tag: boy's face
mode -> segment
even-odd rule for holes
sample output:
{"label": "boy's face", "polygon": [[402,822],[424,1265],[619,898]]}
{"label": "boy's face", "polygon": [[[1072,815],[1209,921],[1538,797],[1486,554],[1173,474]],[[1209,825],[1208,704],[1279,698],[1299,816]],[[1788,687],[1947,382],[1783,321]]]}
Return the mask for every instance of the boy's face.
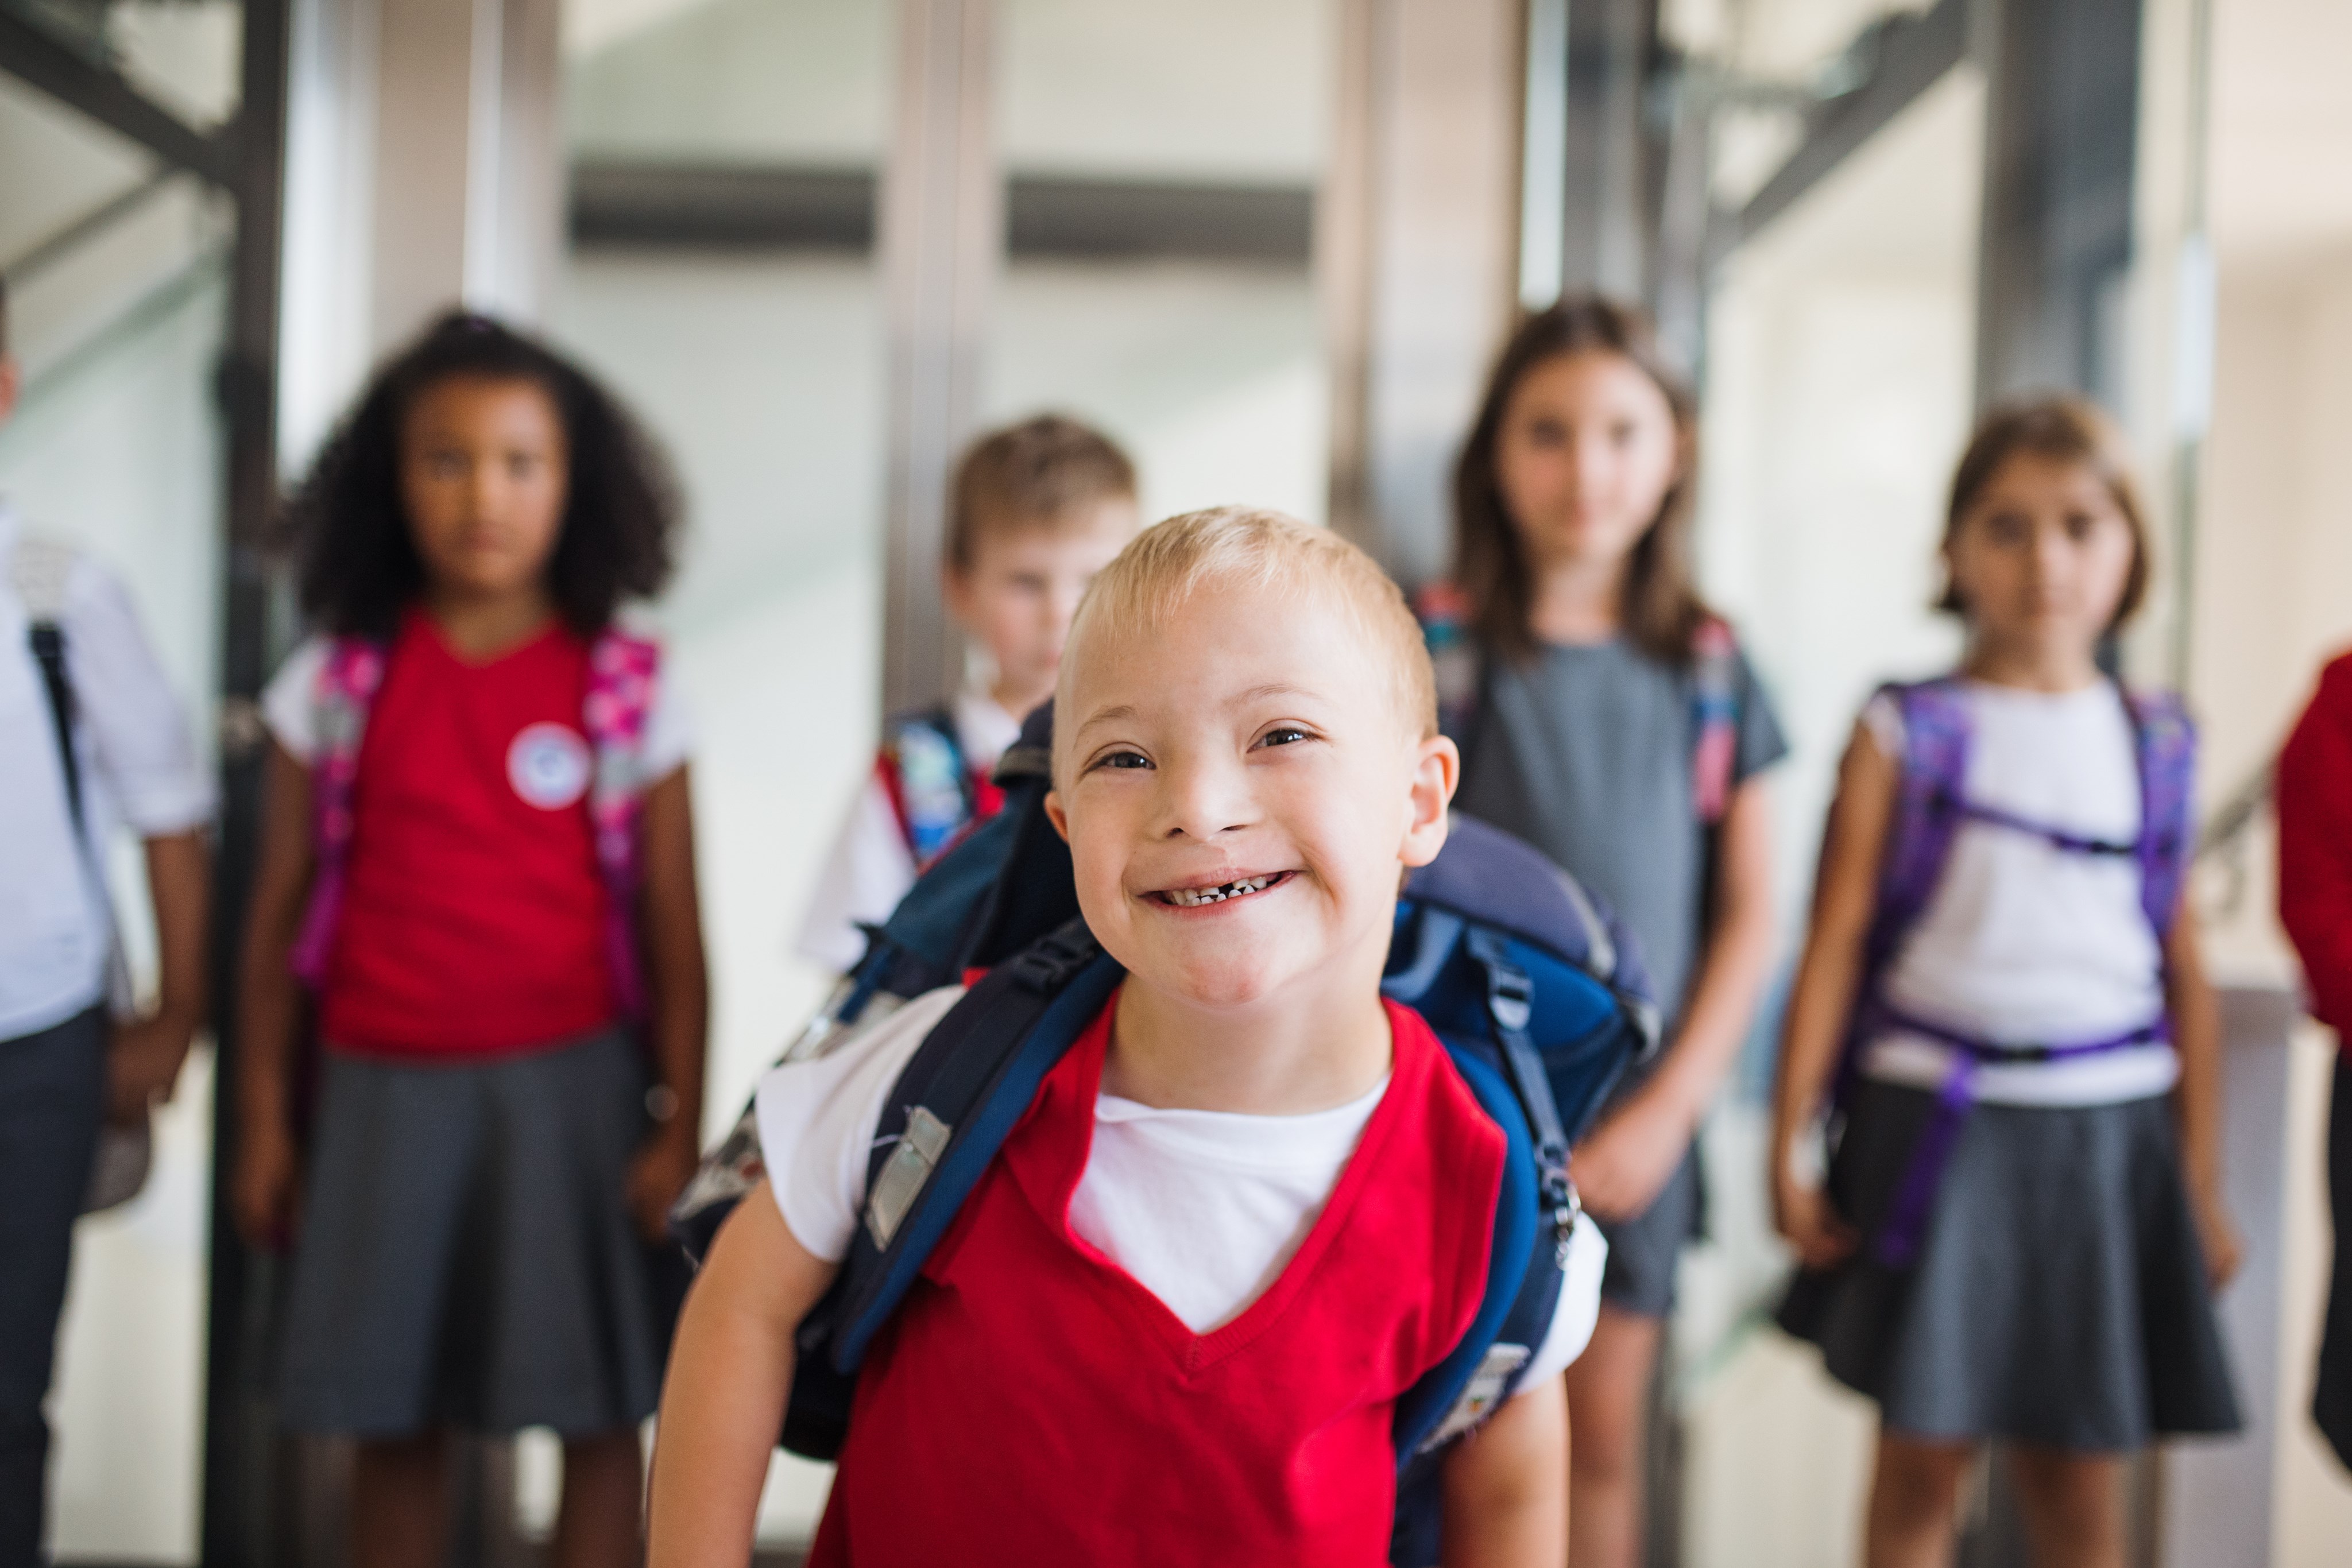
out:
{"label": "boy's face", "polygon": [[949,609],[960,625],[988,652],[997,670],[997,695],[1020,716],[1052,695],[1071,621],[1087,585],[1136,533],[1139,520],[1133,500],[1119,497],[1094,503],[1079,516],[997,528],[982,538],[968,570],[950,570],[944,580]]}
{"label": "boy's face", "polygon": [[1090,635],[1057,709],[1055,790],[1046,808],[1071,847],[1080,907],[1097,938],[1141,983],[1203,1009],[1244,1007],[1285,992],[1349,1002],[1351,988],[1375,986],[1389,944],[1402,868],[1429,862],[1441,847],[1458,759],[1450,740],[1419,738],[1399,713],[1381,655],[1348,620],[1316,600],[1211,580],[1155,631],[1105,627]]}

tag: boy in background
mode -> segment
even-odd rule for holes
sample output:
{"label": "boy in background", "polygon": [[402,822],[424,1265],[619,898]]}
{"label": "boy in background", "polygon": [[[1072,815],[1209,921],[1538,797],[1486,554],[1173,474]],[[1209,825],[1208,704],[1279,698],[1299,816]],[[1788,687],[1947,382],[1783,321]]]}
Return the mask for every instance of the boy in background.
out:
{"label": "boy in background", "polygon": [[1135,471],[1129,459],[1104,434],[1070,419],[1048,413],[980,437],[961,460],[953,481],[942,584],[949,612],[982,657],[968,685],[948,704],[888,717],[872,775],[854,803],[818,881],[798,944],[802,955],[836,972],[851,968],[865,953],[863,925],[883,923],[928,864],[1001,804],[990,774],[1028,714],[1052,696],[1064,643],[1081,593],[1139,527]]}
{"label": "boy in background", "polygon": [[[68,1272],[74,1223],[90,1189],[100,1124],[142,1124],[153,1102],[169,1096],[203,1013],[208,865],[203,831],[214,813],[214,793],[175,698],[121,585],[90,560],[50,541],[26,538],[5,497],[0,497],[0,1568],[27,1568],[40,1560],[48,1429],[44,1413]],[[119,1022],[117,937],[102,871],[106,848],[118,823],[142,836],[158,941],[161,993],[151,1015]],[[15,411],[20,371],[8,352],[6,298],[0,290],[0,424]]]}

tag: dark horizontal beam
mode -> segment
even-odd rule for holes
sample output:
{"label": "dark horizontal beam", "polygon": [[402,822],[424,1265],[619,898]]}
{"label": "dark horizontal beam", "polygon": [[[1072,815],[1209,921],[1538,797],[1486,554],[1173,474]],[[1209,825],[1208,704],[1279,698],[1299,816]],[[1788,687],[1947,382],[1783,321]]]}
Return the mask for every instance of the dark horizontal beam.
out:
{"label": "dark horizontal beam", "polygon": [[0,69],[136,143],[165,162],[227,187],[236,186],[236,162],[225,136],[202,132],[147,97],[114,69],[83,57],[38,26],[0,9]]}
{"label": "dark horizontal beam", "polygon": [[[574,166],[572,176],[571,232],[578,246],[709,249],[801,249],[865,251],[874,244],[877,181],[863,170],[587,162]],[[1008,252],[1018,258],[1181,259],[1305,264],[1310,249],[1313,195],[1304,187],[1238,186],[1014,175],[1008,182],[1005,206]]]}
{"label": "dark horizontal beam", "polygon": [[781,167],[584,162],[574,165],[571,172],[570,226],[575,245],[676,248],[866,250],[874,242],[876,180],[867,171]]}
{"label": "dark horizontal beam", "polygon": [[1782,214],[1958,64],[1968,51],[1968,0],[1940,0],[1931,10],[1920,15],[1897,14],[1876,26],[1875,61],[1865,80],[1852,91],[1822,102],[1807,112],[1804,140],[1745,204],[1716,225],[1710,251],[1717,260]]}
{"label": "dark horizontal beam", "polygon": [[1127,257],[1307,264],[1312,241],[1313,192],[1307,187],[1237,186],[1014,175],[1009,182],[1006,195],[1007,249],[1013,256],[1092,258]]}

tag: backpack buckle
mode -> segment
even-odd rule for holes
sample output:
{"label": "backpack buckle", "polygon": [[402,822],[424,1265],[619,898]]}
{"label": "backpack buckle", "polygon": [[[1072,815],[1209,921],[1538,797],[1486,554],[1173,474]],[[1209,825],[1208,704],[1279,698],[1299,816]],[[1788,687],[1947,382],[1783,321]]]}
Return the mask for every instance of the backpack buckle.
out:
{"label": "backpack buckle", "polygon": [[1531,1019],[1533,988],[1529,977],[1516,966],[1498,959],[1486,963],[1488,1012],[1498,1029],[1511,1034],[1524,1034]]}
{"label": "backpack buckle", "polygon": [[1551,1203],[1556,1262],[1564,1272],[1570,1262],[1574,1233],[1583,1216],[1580,1197],[1563,1169],[1548,1174],[1545,1185],[1547,1200]]}
{"label": "backpack buckle", "polygon": [[1058,990],[1089,965],[1101,950],[1081,919],[1051,933],[1012,959],[1011,967],[1018,982],[1034,992],[1045,996]]}

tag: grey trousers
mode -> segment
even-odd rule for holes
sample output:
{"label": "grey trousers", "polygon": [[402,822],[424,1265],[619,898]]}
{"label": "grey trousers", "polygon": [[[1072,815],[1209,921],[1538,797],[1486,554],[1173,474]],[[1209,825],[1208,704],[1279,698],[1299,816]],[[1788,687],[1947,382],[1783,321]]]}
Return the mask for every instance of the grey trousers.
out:
{"label": "grey trousers", "polygon": [[57,1331],[65,1297],[74,1223],[88,1188],[103,1111],[109,1031],[103,1009],[94,1008],[47,1030],[0,1042],[0,1568],[28,1568],[40,1561],[48,1431],[43,1409],[53,1371]]}

